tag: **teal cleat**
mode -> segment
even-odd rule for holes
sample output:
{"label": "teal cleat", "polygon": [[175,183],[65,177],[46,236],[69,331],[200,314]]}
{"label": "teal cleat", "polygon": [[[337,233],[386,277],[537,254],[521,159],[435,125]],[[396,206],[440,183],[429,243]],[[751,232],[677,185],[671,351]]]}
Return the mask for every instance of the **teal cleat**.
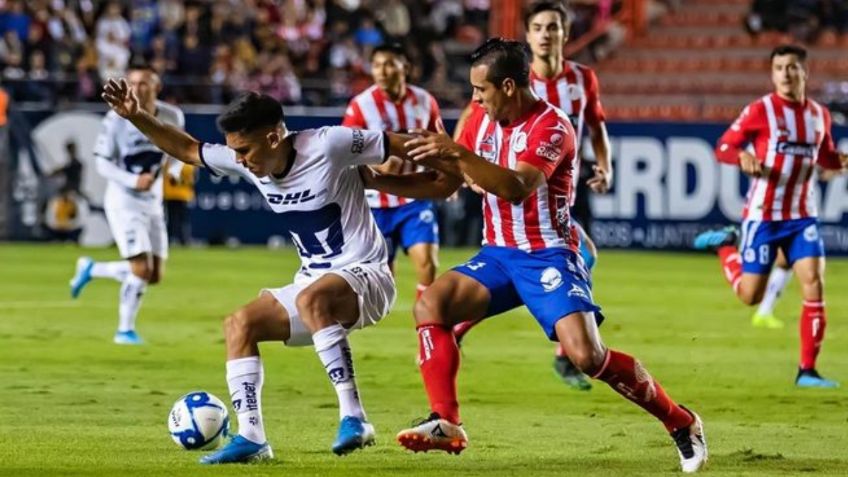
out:
{"label": "teal cleat", "polygon": [[724,228],[715,230],[709,230],[701,233],[694,238],[693,247],[697,250],[715,250],[723,246],[736,245],[739,235],[739,233],[735,226],[729,226]]}
{"label": "teal cleat", "polygon": [[246,463],[272,459],[273,457],[273,451],[268,443],[258,444],[247,439],[237,434],[221,449],[213,453],[204,456],[198,461],[202,464],[215,465],[213,464]]}
{"label": "teal cleat", "polygon": [[375,441],[375,433],[373,425],[356,417],[350,416],[346,416],[341,421],[336,439],[332,446],[332,452],[340,456],[353,452],[354,450],[373,445]]}
{"label": "teal cleat", "polygon": [[556,374],[570,387],[577,390],[584,391],[591,390],[592,386],[586,375],[579,370],[567,357],[561,356],[556,356],[553,365]]}
{"label": "teal cleat", "polygon": [[81,257],[77,260],[75,273],[70,282],[71,291],[70,292],[73,299],[77,298],[83,289],[92,279],[91,271],[95,262],[89,257]]}
{"label": "teal cleat", "polygon": [[128,331],[117,331],[114,336],[113,340],[115,344],[126,345],[140,345],[145,343],[133,329]]}
{"label": "teal cleat", "polygon": [[799,369],[795,384],[797,387],[808,388],[838,388],[840,383],[822,377],[815,369],[806,369],[808,370]]}

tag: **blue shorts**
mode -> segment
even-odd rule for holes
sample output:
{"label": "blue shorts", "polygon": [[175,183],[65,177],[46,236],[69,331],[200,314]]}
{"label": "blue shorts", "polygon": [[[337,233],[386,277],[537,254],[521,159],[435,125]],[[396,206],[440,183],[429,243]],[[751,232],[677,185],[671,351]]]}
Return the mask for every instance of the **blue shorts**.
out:
{"label": "blue shorts", "polygon": [[412,246],[421,243],[438,244],[438,224],[435,207],[432,201],[422,200],[417,200],[395,208],[371,208],[372,214],[387,243],[389,252],[389,263],[393,263],[397,247],[399,244],[405,251]]}
{"label": "blue shorts", "polygon": [[556,341],[555,324],[564,317],[575,312],[593,312],[599,318],[600,307],[593,302],[589,274],[578,255],[568,249],[547,249],[530,253],[507,247],[484,246],[476,256],[453,270],[473,278],[487,288],[491,297],[486,316],[496,315],[525,304],[550,340]]}
{"label": "blue shorts", "polygon": [[779,249],[783,250],[790,266],[800,259],[810,257],[821,257],[825,255],[823,242],[818,229],[818,221],[815,217],[782,221],[759,221],[747,220],[743,222],[739,248],[743,264],[742,269],[744,273],[769,274]]}

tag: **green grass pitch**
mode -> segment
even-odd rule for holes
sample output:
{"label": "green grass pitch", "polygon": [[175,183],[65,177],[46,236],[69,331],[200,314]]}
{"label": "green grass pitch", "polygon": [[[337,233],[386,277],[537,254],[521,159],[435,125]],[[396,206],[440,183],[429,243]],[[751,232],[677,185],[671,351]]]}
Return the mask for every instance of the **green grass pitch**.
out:
{"label": "green grass pitch", "polygon": [[[67,282],[80,249],[70,246],[1,244],[0,249],[0,475],[67,475],[436,476],[671,475],[678,470],[677,452],[659,423],[600,383],[588,394],[566,389],[551,369],[552,348],[524,308],[493,319],[471,332],[464,345],[459,387],[463,418],[470,437],[469,448],[460,456],[407,453],[393,441],[396,432],[427,413],[426,399],[415,362],[417,343],[410,313],[415,283],[408,261],[402,256],[398,265],[399,299],[393,312],[377,326],[352,335],[358,377],[367,411],[378,432],[378,445],[340,459],[329,452],[338,419],[335,396],[311,348],[289,349],[273,342],[262,345],[266,374],[263,403],[267,430],[277,458],[268,464],[204,468],[195,463],[201,454],[178,449],[167,434],[166,419],[171,404],[188,390],[203,389],[227,400],[221,320],[227,313],[256,296],[259,288],[287,285],[298,265],[293,250],[238,249],[173,249],[162,284],[149,289],[137,324],[146,346],[124,348],[110,343],[116,322],[117,282],[93,281],[78,301],[69,300]],[[674,398],[698,411],[704,419],[711,453],[709,475],[848,475],[848,395],[842,390],[799,390],[792,387],[797,357],[797,317],[800,305],[795,281],[776,309],[788,326],[779,331],[752,329],[748,321],[752,311],[735,302],[712,256],[602,251],[595,276],[595,292],[609,319],[602,329],[606,344],[638,356]],[[828,333],[820,363],[822,374],[848,383],[848,262],[835,259],[828,262]],[[472,250],[442,252],[443,270],[470,257]],[[116,259],[115,249],[84,251],[99,259]]]}

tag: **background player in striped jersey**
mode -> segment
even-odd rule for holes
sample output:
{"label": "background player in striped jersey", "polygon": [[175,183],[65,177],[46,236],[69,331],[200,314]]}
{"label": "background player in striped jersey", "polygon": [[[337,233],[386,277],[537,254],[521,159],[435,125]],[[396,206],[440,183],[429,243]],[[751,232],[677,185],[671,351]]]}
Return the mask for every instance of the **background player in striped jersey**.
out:
{"label": "background player in striped jersey", "polygon": [[[747,305],[756,304],[762,299],[770,271],[778,255],[782,254],[797,276],[804,300],[800,320],[800,363],[795,385],[805,387],[836,387],[837,383],[820,376],[816,369],[816,361],[824,336],[826,321],[824,294],[824,245],[818,230],[816,186],[817,168],[829,171],[844,170],[848,165],[848,155],[836,151],[831,134],[831,117],[827,108],[807,97],[805,88],[807,75],[805,67],[806,51],[801,47],[785,45],[774,49],[771,54],[771,78],[775,88],[773,92],[749,104],[720,139],[716,151],[718,161],[737,165],[752,178],[743,215],[741,237],[734,227],[702,233],[695,240],[695,248],[717,250],[725,276],[740,300]],[[747,144],[753,145],[753,155],[744,149]]]}
{"label": "background player in striped jersey", "polygon": [[[165,162],[165,155],[130,122],[111,111],[105,115],[94,150],[98,172],[108,180],[103,202],[107,220],[123,261],[97,262],[88,257],[81,257],[77,262],[76,272],[70,283],[72,297],[76,298],[93,278],[110,278],[120,282],[118,329],[113,340],[118,344],[142,344],[135,329],[136,319],[147,286],[156,284],[161,280],[168,251],[168,243],[163,205],[162,169]],[[161,89],[160,77],[152,70],[145,67],[134,67],[128,73],[128,83],[138,98],[142,109],[166,123],[181,128],[185,125],[183,113],[176,107],[157,100],[157,95]]]}
{"label": "background player in striped jersey", "polygon": [[[353,98],[346,111],[342,124],[347,127],[398,132],[418,128],[436,132],[436,124],[441,122],[439,108],[433,96],[423,89],[407,83],[408,59],[402,47],[396,44],[385,44],[375,48],[371,55],[372,76],[375,84]],[[389,263],[392,267],[398,245],[402,247],[412,260],[418,280],[416,298],[434,281],[438,264],[438,224],[435,206],[431,200],[416,200],[375,190],[367,189],[366,197],[377,224],[389,247]],[[393,174],[413,171],[415,166],[396,157],[392,157],[384,164],[374,167],[380,172]]]}
{"label": "background player in striped jersey", "polygon": [[406,143],[411,158],[437,161],[432,165],[450,174],[456,168],[484,192],[484,247],[476,256],[436,279],[413,308],[419,336],[419,363],[432,413],[428,419],[398,434],[398,442],[414,451],[441,450],[457,453],[467,447],[467,436],[460,422],[456,385],[460,354],[451,328],[460,321],[482,319],[526,304],[548,339],[561,342],[569,355],[581,370],[608,383],[612,389],[660,419],[677,444],[683,471],[696,472],[708,458],[700,418],[673,401],[637,360],[626,354],[606,348],[602,342],[593,315],[601,309],[594,303],[588,273],[577,253],[577,236],[570,220],[569,207],[573,186],[572,175],[576,152],[576,135],[565,113],[537,97],[529,86],[529,63],[522,43],[492,38],[472,54],[471,82],[474,101],[480,105],[469,117],[458,145],[447,134],[416,131],[421,136]]}
{"label": "background player in striped jersey", "polygon": [[[593,165],[594,176],[588,181],[589,188],[597,193],[607,193],[612,183],[613,172],[609,139],[605,123],[605,115],[600,101],[598,81],[594,71],[586,66],[563,58],[563,47],[567,43],[570,29],[570,18],[563,4],[558,1],[540,1],[530,5],[525,14],[526,38],[532,53],[530,72],[530,85],[535,94],[557,107],[567,114],[577,134],[577,154],[572,177],[574,184],[570,207],[574,208],[580,170],[580,155],[582,139],[587,130],[597,164]],[[554,369],[565,382],[576,389],[589,390],[591,385],[587,378],[568,358],[562,346],[558,345],[555,352]],[[596,247],[579,223],[574,222],[580,235],[581,255],[591,271],[596,259]],[[478,322],[468,321],[456,326],[454,330],[458,340]]]}

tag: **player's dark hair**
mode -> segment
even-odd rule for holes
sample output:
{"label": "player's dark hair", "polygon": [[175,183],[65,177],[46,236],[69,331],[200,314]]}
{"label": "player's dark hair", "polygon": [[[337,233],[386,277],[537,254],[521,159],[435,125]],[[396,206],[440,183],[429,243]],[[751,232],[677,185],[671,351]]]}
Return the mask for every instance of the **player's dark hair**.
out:
{"label": "player's dark hair", "polygon": [[524,17],[524,21],[525,29],[529,29],[531,19],[536,15],[542,12],[548,11],[552,11],[559,14],[562,28],[567,31],[571,24],[571,18],[569,13],[565,6],[561,1],[551,0],[541,0],[530,4],[525,10]]}
{"label": "player's dark hair", "polygon": [[770,55],[770,62],[777,56],[790,55],[795,55],[801,63],[805,62],[807,57],[807,53],[806,49],[800,46],[796,45],[787,44],[783,44],[778,46],[773,49]]}
{"label": "player's dark hair", "polygon": [[529,77],[530,71],[529,58],[526,45],[522,42],[514,41],[498,37],[489,39],[472,53],[470,58],[472,67],[485,63],[489,67],[487,80],[500,87],[505,79],[512,79],[518,87],[529,87]]}
{"label": "player's dark hair", "polygon": [[377,46],[373,49],[369,58],[372,62],[377,53],[385,53],[393,55],[402,59],[403,61],[408,63],[409,58],[403,46],[396,42],[391,42],[389,43],[384,43]]}
{"label": "player's dark hair", "polygon": [[284,113],[281,104],[271,96],[254,92],[245,92],[235,98],[217,119],[218,128],[225,133],[239,133],[250,132],[261,128],[276,126],[284,120]]}

